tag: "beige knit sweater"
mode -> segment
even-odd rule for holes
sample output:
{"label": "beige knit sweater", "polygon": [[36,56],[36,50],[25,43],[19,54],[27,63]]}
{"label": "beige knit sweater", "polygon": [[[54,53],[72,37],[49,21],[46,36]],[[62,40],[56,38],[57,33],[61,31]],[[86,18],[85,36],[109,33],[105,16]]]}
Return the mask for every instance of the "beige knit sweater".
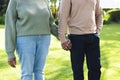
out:
{"label": "beige knit sweater", "polygon": [[96,33],[100,33],[100,32],[102,25],[102,10],[100,6],[100,1],[98,0],[61,0],[61,3],[59,13],[59,37],[61,42],[63,43],[65,40],[66,42],[66,40],[65,36],[67,31],[67,26],[68,28],[69,35],[70,34],[75,34],[80,35],[87,34]]}

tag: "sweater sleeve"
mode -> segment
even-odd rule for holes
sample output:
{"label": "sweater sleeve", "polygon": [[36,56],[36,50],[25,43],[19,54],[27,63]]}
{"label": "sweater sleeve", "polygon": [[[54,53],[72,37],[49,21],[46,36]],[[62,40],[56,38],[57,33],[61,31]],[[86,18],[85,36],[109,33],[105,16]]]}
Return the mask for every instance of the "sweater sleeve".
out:
{"label": "sweater sleeve", "polygon": [[46,2],[50,15],[49,22],[50,30],[52,31],[50,31],[53,36],[55,36],[59,41],[58,34],[58,26],[55,24],[53,16],[51,11],[49,7],[49,3],[48,0],[46,0]]}
{"label": "sweater sleeve", "polygon": [[51,34],[57,38],[58,39],[59,39],[58,36],[58,26],[55,24],[53,16],[49,8],[50,15],[49,22],[50,26]]}
{"label": "sweater sleeve", "polygon": [[7,12],[6,10],[5,24],[5,46],[6,52],[8,56],[8,59],[15,57],[14,53],[16,45],[16,23],[17,17],[16,6],[17,4],[15,0],[10,0],[9,4],[8,5]]}
{"label": "sweater sleeve", "polygon": [[95,13],[96,23],[97,28],[96,32],[99,33],[100,33],[101,29],[103,25],[102,14],[102,9],[100,5],[100,0],[97,0],[96,9],[96,15]]}
{"label": "sweater sleeve", "polygon": [[68,21],[70,9],[70,0],[62,0],[61,3],[59,11],[59,25],[58,30],[59,34],[59,38],[61,42],[62,43],[66,41],[66,35],[67,31]]}

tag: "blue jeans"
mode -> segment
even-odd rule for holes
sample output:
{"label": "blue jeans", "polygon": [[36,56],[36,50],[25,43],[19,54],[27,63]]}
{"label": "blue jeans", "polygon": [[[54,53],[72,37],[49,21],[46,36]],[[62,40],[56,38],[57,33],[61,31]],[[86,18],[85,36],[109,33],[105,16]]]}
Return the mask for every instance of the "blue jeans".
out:
{"label": "blue jeans", "polygon": [[21,80],[32,80],[34,74],[34,80],[44,80],[44,68],[46,60],[47,54],[48,56],[48,51],[50,43],[50,35],[41,35],[39,36],[27,36],[17,37],[16,48],[16,50],[18,54],[19,60],[21,67]]}
{"label": "blue jeans", "polygon": [[99,42],[99,38],[97,34],[93,34],[79,35],[71,35],[73,34],[69,35],[69,39],[71,40],[72,46],[71,51],[70,49],[71,54],[71,58],[72,68],[73,72],[74,80],[84,80],[84,75],[83,72],[84,74],[83,70],[84,72],[83,68],[84,58],[86,55],[86,59],[88,71],[88,80],[100,80],[101,71],[100,70],[101,66],[100,61],[100,49]]}

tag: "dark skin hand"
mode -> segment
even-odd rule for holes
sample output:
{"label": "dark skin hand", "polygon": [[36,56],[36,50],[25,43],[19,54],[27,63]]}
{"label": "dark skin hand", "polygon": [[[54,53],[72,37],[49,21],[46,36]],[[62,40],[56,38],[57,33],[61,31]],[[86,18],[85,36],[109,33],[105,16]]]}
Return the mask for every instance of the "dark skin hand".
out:
{"label": "dark skin hand", "polygon": [[70,50],[72,45],[70,40],[68,38],[66,41],[61,44],[63,49],[67,51]]}
{"label": "dark skin hand", "polygon": [[16,68],[16,58],[15,57],[13,58],[8,59],[8,63],[11,67]]}

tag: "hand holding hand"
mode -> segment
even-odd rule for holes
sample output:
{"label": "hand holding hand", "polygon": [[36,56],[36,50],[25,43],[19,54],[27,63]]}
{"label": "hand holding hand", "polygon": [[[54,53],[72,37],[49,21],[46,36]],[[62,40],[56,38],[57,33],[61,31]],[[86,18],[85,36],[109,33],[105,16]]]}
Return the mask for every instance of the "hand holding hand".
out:
{"label": "hand holding hand", "polygon": [[67,51],[70,50],[72,45],[70,40],[68,38],[66,41],[61,44],[63,49]]}

